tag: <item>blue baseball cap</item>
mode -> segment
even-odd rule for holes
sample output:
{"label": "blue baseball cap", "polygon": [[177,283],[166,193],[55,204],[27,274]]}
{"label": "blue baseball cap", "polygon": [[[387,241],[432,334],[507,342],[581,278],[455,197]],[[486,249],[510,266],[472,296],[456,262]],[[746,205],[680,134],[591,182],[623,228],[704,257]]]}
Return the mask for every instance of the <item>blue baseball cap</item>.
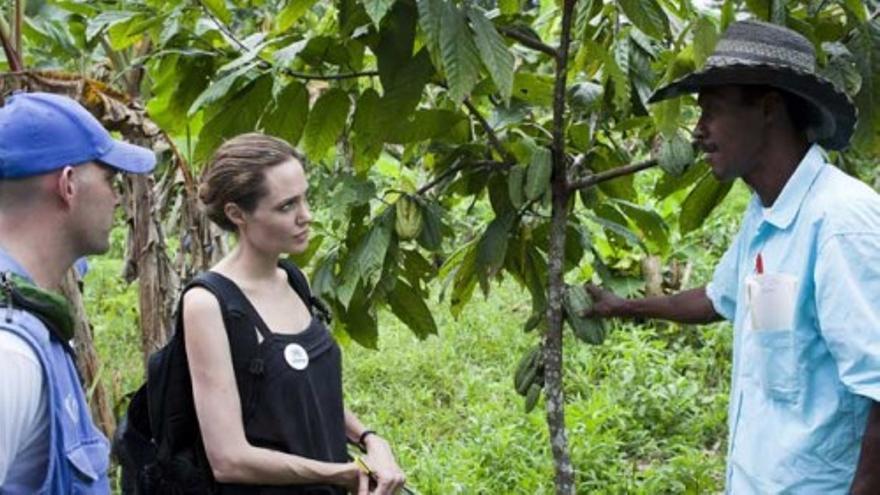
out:
{"label": "blue baseball cap", "polygon": [[156,157],[152,150],[113,139],[110,134],[95,117],[76,101],[68,97],[46,93],[35,92],[15,94],[7,98],[5,106],[0,107],[0,180],[21,178],[43,174],[67,166],[73,166],[92,161],[98,161],[121,171],[138,174],[150,172],[155,167]]}

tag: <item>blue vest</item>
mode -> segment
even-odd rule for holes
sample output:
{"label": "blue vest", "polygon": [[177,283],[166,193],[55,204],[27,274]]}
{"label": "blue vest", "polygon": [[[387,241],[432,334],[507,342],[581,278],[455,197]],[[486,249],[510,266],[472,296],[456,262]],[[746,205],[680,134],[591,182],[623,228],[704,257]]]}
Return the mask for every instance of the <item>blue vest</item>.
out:
{"label": "blue vest", "polygon": [[92,422],[88,405],[73,360],[60,343],[50,339],[48,330],[35,316],[18,309],[10,309],[0,307],[0,330],[12,332],[30,345],[40,362],[44,377],[43,388],[46,392],[49,411],[49,457],[46,476],[38,494],[55,495],[65,495],[110,494],[108,476],[110,443]]}

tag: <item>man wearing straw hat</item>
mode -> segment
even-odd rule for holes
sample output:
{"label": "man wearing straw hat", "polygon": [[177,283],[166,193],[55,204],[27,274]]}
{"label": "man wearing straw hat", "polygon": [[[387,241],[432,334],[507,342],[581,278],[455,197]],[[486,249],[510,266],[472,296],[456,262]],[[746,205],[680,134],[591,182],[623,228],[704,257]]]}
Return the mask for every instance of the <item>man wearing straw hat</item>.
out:
{"label": "man wearing straw hat", "polygon": [[840,150],[847,146],[856,122],[856,111],[848,97],[816,72],[814,46],[804,37],[784,27],[749,20],[730,25],[704,68],[658,90],[652,97],[652,102],[696,92],[702,113],[693,134],[719,180],[742,179],[754,192],[737,236],[720,261],[709,285],[668,296],[626,300],[589,284],[594,300],[593,316],[657,318],[686,323],[706,323],[726,318],[734,323],[732,382],[730,398],[726,485],[727,493],[880,493],[880,229],[880,197],[872,189],[827,163],[823,149]]}

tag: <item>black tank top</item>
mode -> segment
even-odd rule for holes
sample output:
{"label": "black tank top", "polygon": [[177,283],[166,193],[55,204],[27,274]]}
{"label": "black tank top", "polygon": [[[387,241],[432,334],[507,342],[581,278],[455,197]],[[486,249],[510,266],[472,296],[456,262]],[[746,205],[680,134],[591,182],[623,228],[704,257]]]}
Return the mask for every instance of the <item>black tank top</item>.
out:
{"label": "black tank top", "polygon": [[[322,461],[339,463],[348,462],[345,431],[342,386],[341,352],[324,323],[313,314],[308,328],[297,334],[280,334],[271,332],[244,294],[230,279],[226,278],[241,298],[245,314],[235,319],[229,334],[249,334],[257,341],[256,327],[263,340],[257,344],[255,358],[250,360],[250,373],[256,376],[252,383],[252,398],[242,397],[242,413],[246,438],[252,445]],[[346,495],[345,488],[332,485],[259,486],[217,483],[217,493],[224,495],[254,494],[265,495]],[[290,285],[295,288],[293,268],[281,264],[287,272]],[[236,369],[236,378],[241,388],[241,374]],[[306,306],[313,312],[311,301],[305,300]],[[237,350],[232,348],[234,362]]]}

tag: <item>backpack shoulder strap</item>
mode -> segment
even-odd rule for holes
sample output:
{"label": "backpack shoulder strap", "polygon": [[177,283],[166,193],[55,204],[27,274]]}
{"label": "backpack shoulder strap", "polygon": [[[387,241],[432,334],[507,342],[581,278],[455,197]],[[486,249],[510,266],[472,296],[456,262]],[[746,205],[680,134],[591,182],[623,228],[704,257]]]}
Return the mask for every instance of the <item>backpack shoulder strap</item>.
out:
{"label": "backpack shoulder strap", "polygon": [[[265,340],[272,334],[244,294],[233,281],[215,272],[207,271],[195,277],[186,287],[183,293],[193,287],[201,287],[211,292],[218,300],[228,340],[244,418],[248,416],[254,397],[255,380],[263,374],[263,362],[259,355],[259,343],[256,332],[260,333]],[[182,318],[180,317],[178,331],[183,330]]]}

